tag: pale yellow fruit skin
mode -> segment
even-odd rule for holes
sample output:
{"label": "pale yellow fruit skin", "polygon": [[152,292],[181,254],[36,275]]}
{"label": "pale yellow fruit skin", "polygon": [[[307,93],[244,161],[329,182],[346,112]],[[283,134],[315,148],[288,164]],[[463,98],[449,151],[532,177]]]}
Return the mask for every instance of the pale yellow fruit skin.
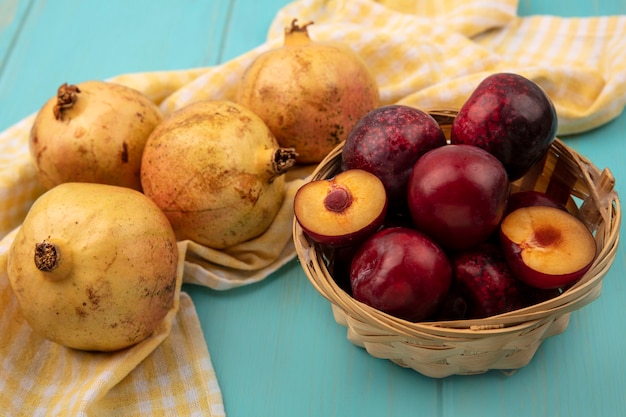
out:
{"label": "pale yellow fruit skin", "polygon": [[76,84],[80,90],[76,103],[70,108],[63,110],[61,120],[55,119],[53,109],[57,102],[56,96],[48,100],[37,114],[30,134],[29,145],[30,152],[35,164],[39,180],[44,188],[48,189],[65,182],[89,182],[116,185],[141,190],[140,173],[141,156],[147,139],[150,133],[163,117],[157,105],[138,91],[115,83],[94,80]]}
{"label": "pale yellow fruit skin", "polygon": [[[178,250],[174,234],[167,219],[154,203],[141,193],[124,187],[82,183],[64,183],[43,194],[31,207],[10,248],[7,266],[8,276],[23,316],[36,333],[59,344],[80,350],[99,351],[114,351],[134,345],[152,334],[173,305],[178,286],[177,273]],[[61,254],[59,267],[49,272],[43,272],[36,268],[34,261],[34,245],[45,240],[57,244]]]}
{"label": "pale yellow fruit skin", "polygon": [[271,163],[272,155],[278,147],[276,140],[262,120],[247,109],[229,101],[197,101],[179,110],[163,121],[153,132],[147,142],[142,163],[142,183],[145,194],[152,198],[168,217],[179,240],[190,240],[210,248],[221,249],[246,241],[263,233],[273,221],[284,199],[285,177],[273,172]]}
{"label": "pale yellow fruit skin", "polygon": [[313,43],[286,46],[263,53],[248,67],[238,87],[236,101],[252,110],[264,120],[282,147],[294,147],[299,154],[298,162],[302,164],[318,163],[344,139],[359,119],[380,105],[379,90],[375,79],[363,60],[353,51],[346,46],[336,43]]}

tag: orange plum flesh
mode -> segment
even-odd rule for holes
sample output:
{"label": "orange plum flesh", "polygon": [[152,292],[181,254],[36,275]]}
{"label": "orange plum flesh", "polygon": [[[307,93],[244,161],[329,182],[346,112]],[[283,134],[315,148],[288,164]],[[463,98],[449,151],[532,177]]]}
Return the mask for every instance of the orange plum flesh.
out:
{"label": "orange plum flesh", "polygon": [[366,171],[358,169],[352,169],[341,172],[331,179],[315,180],[305,184],[297,191],[294,200],[294,214],[303,231],[314,241],[336,247],[349,245],[355,242],[362,240],[374,232],[381,226],[385,216],[387,207],[387,200],[383,183],[374,175]]}
{"label": "orange plum flesh", "polygon": [[503,249],[511,267],[520,279],[530,285],[539,288],[548,289],[561,287],[572,283],[581,278],[590,267],[596,255],[596,242],[591,232],[582,222],[569,213],[557,208],[540,206],[533,206],[515,210],[504,219],[501,225],[501,238]]}

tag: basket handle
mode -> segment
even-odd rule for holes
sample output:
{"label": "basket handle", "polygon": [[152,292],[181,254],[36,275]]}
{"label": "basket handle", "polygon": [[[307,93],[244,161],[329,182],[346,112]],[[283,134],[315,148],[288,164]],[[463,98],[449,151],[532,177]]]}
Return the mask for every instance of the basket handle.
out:
{"label": "basket handle", "polygon": [[616,199],[616,193],[614,189],[615,183],[615,179],[612,173],[608,168],[604,168],[597,179],[593,181],[595,185],[594,189],[590,190],[590,198],[586,199],[581,206],[579,211],[581,220],[583,218],[586,224],[595,229],[601,221],[606,224],[610,224],[611,214],[606,210],[599,210],[598,207],[613,207],[612,200]]}

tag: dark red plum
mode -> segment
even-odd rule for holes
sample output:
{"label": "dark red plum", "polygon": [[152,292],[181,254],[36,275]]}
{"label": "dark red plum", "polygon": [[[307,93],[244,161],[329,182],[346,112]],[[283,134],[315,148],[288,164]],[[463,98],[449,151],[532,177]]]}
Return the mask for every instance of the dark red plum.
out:
{"label": "dark red plum", "polygon": [[456,289],[456,285],[453,283],[450,290],[441,303],[439,308],[433,319],[436,321],[442,321],[463,320],[467,318],[468,310],[467,299]]}
{"label": "dark red plum", "polygon": [[507,205],[506,214],[507,214],[519,208],[538,205],[552,207],[566,210],[566,207],[554,198],[546,193],[535,190],[529,190],[525,191],[521,191],[510,194]]}
{"label": "dark red plum", "polygon": [[347,136],[342,152],[341,170],[356,168],[368,171],[379,177],[385,186],[390,206],[395,207],[401,206],[406,200],[406,189],[410,172],[416,160],[429,150],[445,145],[446,141],[443,131],[434,118],[424,111],[406,105],[388,105],[373,110],[360,119]]}
{"label": "dark red plum", "polygon": [[493,244],[484,244],[456,254],[452,259],[454,282],[453,287],[467,304],[466,318],[483,318],[519,309],[529,304],[527,286],[517,279],[509,267],[499,247]]}
{"label": "dark red plum", "polygon": [[352,259],[359,245],[354,245],[352,246],[348,246],[333,248],[326,247],[327,252],[327,256],[330,260],[328,267],[328,269],[333,279],[337,285],[351,296],[350,269]]}
{"label": "dark red plum", "polygon": [[436,312],[449,290],[452,278],[451,264],[443,249],[425,235],[411,228],[395,227],[382,230],[373,235],[360,246],[353,257],[350,272],[350,279],[353,298],[374,308],[399,318],[415,322],[425,320]]}
{"label": "dark red plum", "polygon": [[511,181],[521,178],[534,164],[541,160],[554,140],[558,123],[556,112],[553,104],[549,97],[538,84],[518,74],[510,73],[497,73],[489,76],[480,83],[461,108],[451,127],[450,142],[454,144],[471,144],[485,149],[498,158],[504,165]]}
{"label": "dark red plum", "polygon": [[527,286],[527,295],[528,305],[538,304],[556,297],[560,296],[568,287],[562,287],[551,289],[543,289]]}
{"label": "dark red plum", "polygon": [[412,220],[416,228],[432,238],[444,248],[452,250],[464,250],[484,242],[496,232],[505,210],[509,192],[509,181],[503,166],[495,157],[483,149],[468,145],[447,145],[428,152],[417,161],[409,178],[408,193],[408,204]]}

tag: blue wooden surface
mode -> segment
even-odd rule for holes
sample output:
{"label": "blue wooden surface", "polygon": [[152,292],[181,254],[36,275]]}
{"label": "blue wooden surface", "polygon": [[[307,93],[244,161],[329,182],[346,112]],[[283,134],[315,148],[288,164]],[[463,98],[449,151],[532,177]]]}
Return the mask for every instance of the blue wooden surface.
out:
{"label": "blue wooden surface", "polygon": [[[387,416],[490,417],[511,415],[530,416],[617,417],[626,415],[626,322],[623,318],[625,294],[625,252],[621,247],[613,267],[605,278],[602,297],[573,315],[568,331],[545,342],[529,365],[508,378],[498,371],[476,376],[456,376],[437,381],[371,356],[346,341],[344,329],[333,322],[329,306],[310,285],[295,260],[266,280],[252,286],[226,292],[186,286],[196,305],[223,394],[227,415],[234,417],[267,416]],[[128,72],[187,68],[219,64],[262,43],[273,16],[288,0],[195,1],[191,0],[80,1],[64,0],[0,0],[0,131],[37,110],[61,82],[105,78]],[[626,171],[623,162],[626,151],[626,114],[598,129],[566,139],[567,143],[592,160],[598,167],[610,167],[616,178],[619,195],[626,195]],[[519,14],[553,14],[563,16],[626,14],[626,0],[520,0]]]}

